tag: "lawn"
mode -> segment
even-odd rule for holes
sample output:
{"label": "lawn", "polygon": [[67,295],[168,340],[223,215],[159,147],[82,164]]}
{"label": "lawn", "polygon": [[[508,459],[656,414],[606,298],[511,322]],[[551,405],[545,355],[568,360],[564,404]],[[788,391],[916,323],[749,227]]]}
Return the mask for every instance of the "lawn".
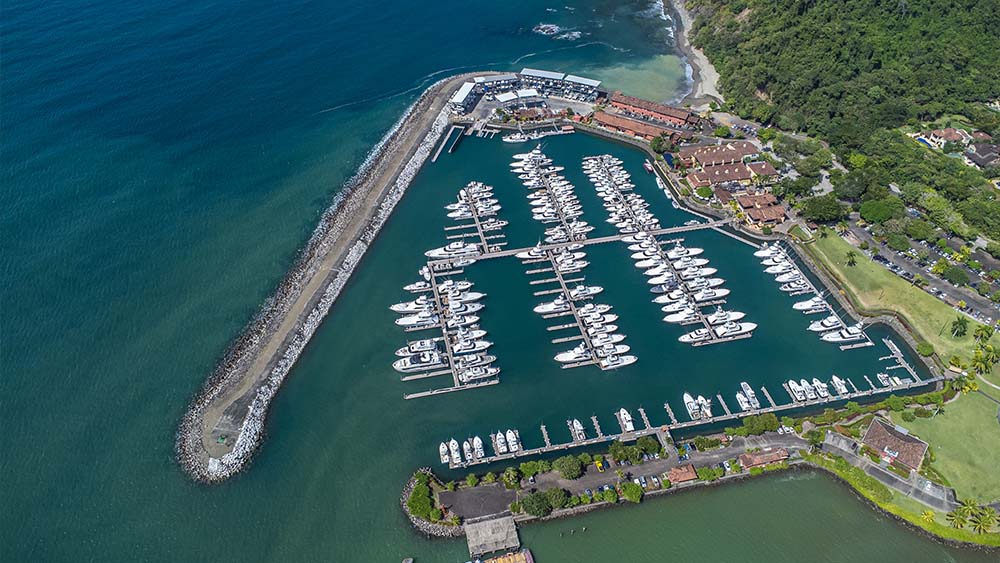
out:
{"label": "lawn", "polygon": [[893,421],[929,443],[934,452],[936,459],[932,465],[956,489],[959,499],[973,498],[983,502],[992,502],[1000,500],[1000,424],[997,419],[998,405],[982,395],[971,393],[960,397],[944,407],[944,412],[930,419],[918,418],[912,422],[903,422],[900,413],[892,413]]}
{"label": "lawn", "polygon": [[[847,289],[854,302],[869,311],[890,310],[899,313],[914,330],[919,338],[930,343],[942,361],[947,362],[951,356],[957,355],[967,361],[971,356],[974,347],[973,332],[976,323],[970,320],[968,331],[965,336],[956,338],[951,335],[951,324],[959,313],[945,303],[894,274],[878,263],[872,261],[836,234],[831,233],[827,238],[817,237],[814,243],[804,246],[808,253],[822,262],[842,286]],[[852,267],[846,265],[846,253],[852,250],[857,253],[857,264]],[[1000,347],[1000,334],[996,334],[991,341],[995,346]]]}

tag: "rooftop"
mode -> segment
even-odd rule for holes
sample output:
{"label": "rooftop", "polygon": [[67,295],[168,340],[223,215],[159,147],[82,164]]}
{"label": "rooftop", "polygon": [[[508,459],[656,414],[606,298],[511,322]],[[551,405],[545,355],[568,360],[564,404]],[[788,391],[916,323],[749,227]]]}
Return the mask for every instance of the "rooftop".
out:
{"label": "rooftop", "polygon": [[777,199],[772,193],[762,193],[762,194],[738,196],[735,198],[740,206],[745,209],[752,208],[758,208],[772,206],[777,203]]}
{"label": "rooftop", "polygon": [[694,159],[703,166],[708,166],[738,161],[744,157],[760,153],[758,147],[749,141],[737,141],[716,145],[685,148],[680,151],[680,157],[684,160]]}
{"label": "rooftop", "polygon": [[566,76],[564,73],[551,71],[527,68],[523,68],[520,73],[523,76],[556,80],[562,80]]}
{"label": "rooftop", "polygon": [[697,474],[693,464],[689,464],[669,469],[668,478],[672,484],[676,484],[690,481],[698,479]]}
{"label": "rooftop", "polygon": [[891,424],[880,418],[874,418],[861,442],[872,448],[884,457],[889,457],[914,470],[919,469],[920,465],[928,447],[927,443],[909,434],[906,429]]}
{"label": "rooftop", "polygon": [[514,520],[511,515],[499,518],[465,523],[463,527],[466,533],[470,555],[476,556],[495,551],[517,549],[520,545]]}
{"label": "rooftop", "polygon": [[626,95],[616,91],[611,95],[611,102],[634,107],[682,120],[698,120],[697,115],[690,111]]}
{"label": "rooftop", "polygon": [[746,453],[740,455],[738,459],[742,466],[747,469],[785,460],[790,456],[785,448],[780,448],[776,450],[769,450],[760,452]]}
{"label": "rooftop", "polygon": [[454,104],[463,104],[466,100],[468,96],[472,91],[475,86],[475,82],[465,82],[459,88],[451,98],[450,102]]}
{"label": "rooftop", "polygon": [[653,137],[670,132],[666,129],[644,122],[631,119],[622,116],[601,112],[595,112],[592,117],[598,124],[632,131],[640,135]]}
{"label": "rooftop", "polygon": [[487,76],[478,76],[474,78],[475,83],[482,84],[487,84],[495,82],[512,81],[518,80],[518,78],[515,74],[511,74],[503,74]]}
{"label": "rooftop", "polygon": [[600,87],[601,81],[596,80],[584,77],[573,75],[566,75],[564,79],[565,81],[579,84],[595,88]]}

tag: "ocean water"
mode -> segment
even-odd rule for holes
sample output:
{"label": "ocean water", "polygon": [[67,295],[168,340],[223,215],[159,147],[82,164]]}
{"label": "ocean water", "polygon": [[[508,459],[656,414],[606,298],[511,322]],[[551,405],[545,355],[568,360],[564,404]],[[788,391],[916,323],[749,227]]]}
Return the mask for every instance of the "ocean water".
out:
{"label": "ocean water", "polygon": [[[208,3],[55,0],[46,3],[10,1],[1,8],[0,188],[3,239],[0,344],[1,489],[0,554],[5,561],[151,561],[208,560],[391,561],[414,555],[418,561],[465,561],[463,543],[426,540],[410,531],[397,503],[399,487],[415,466],[433,463],[440,434],[517,424],[527,430],[546,419],[555,428],[565,413],[608,410],[579,384],[622,390],[616,405],[654,405],[677,394],[682,384],[673,376],[656,383],[646,370],[612,379],[583,371],[552,373],[549,347],[537,347],[538,332],[504,330],[532,320],[529,310],[487,308],[484,318],[506,371],[502,385],[441,400],[401,401],[413,385],[399,383],[385,356],[403,340],[386,309],[419,260],[407,237],[423,218],[442,222],[439,201],[473,176],[507,174],[500,144],[474,140],[423,174],[280,393],[268,424],[268,439],[249,471],[218,487],[203,487],[184,479],[173,458],[173,434],[187,404],[226,347],[281,277],[331,198],[420,90],[441,76],[468,69],[557,68],[608,80],[610,85],[665,101],[685,94],[684,70],[667,43],[669,36],[649,2],[505,3],[478,6],[463,2],[354,4],[304,1]],[[685,527],[673,500],[589,516],[594,529],[656,536],[635,542],[627,560],[653,560],[682,538],[705,544],[718,536],[702,524],[752,503],[776,519],[816,512],[814,527],[797,517],[802,534],[848,533],[857,540],[841,553],[886,540],[900,552],[932,554],[936,560],[977,560],[974,555],[941,548],[886,522],[824,480],[775,482],[696,494],[700,520]],[[584,544],[561,546],[559,523],[525,528],[524,537],[548,561],[583,561],[612,554]],[[628,302],[635,271],[614,277],[616,310],[637,327],[656,312],[651,303]],[[517,263],[497,264],[514,281],[506,286],[488,271],[472,272],[495,297],[529,291]],[[706,234],[693,239],[736,274],[750,263],[731,250],[739,244]],[[622,150],[581,136],[552,142],[572,168],[582,152]],[[629,333],[644,362],[673,369],[656,345],[661,336]],[[790,541],[769,560],[796,561],[819,554],[810,541]],[[699,388],[726,392],[727,375],[707,369]],[[678,535],[660,537],[640,527],[660,520]],[[554,23],[564,30],[554,37],[531,32],[537,23]],[[739,539],[759,555],[767,542],[758,534]],[[824,369],[848,370],[844,356],[831,355]],[[622,261],[622,250],[608,246],[606,259]],[[532,224],[510,236],[527,242]],[[590,206],[591,223],[601,222],[603,210]],[[507,195],[512,216],[524,201]],[[548,379],[541,396],[532,377]],[[441,235],[426,228],[426,242]],[[742,304],[753,307],[749,288]],[[577,181],[582,198],[590,187]],[[481,427],[457,426],[472,419]],[[558,393],[576,387],[567,400]]]}

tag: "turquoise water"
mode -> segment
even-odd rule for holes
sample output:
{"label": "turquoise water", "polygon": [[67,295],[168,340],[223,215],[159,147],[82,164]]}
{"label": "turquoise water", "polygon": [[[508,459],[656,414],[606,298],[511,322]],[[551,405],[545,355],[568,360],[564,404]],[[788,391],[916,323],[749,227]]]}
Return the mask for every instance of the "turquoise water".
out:
{"label": "turquoise water", "polygon": [[[543,419],[555,430],[569,413],[610,413],[610,405],[654,407],[686,387],[725,392],[731,377],[716,354],[740,355],[740,343],[674,364],[674,334],[643,330],[658,311],[629,289],[639,279],[618,247],[595,249],[593,255],[621,266],[611,278],[591,267],[590,280],[606,286],[641,361],[636,370],[609,374],[556,370],[524,295],[529,288],[517,262],[495,263],[508,282],[484,270],[469,270],[493,303],[523,304],[485,309],[484,319],[506,372],[499,387],[430,400],[401,401],[414,386],[400,383],[387,364],[403,338],[386,309],[415,271],[420,249],[440,243],[443,199],[472,177],[508,186],[505,147],[475,140],[424,172],[280,393],[268,423],[268,439],[248,472],[216,488],[187,482],[173,460],[173,433],[188,401],[224,350],[283,274],[332,196],[421,89],[438,77],[467,68],[515,69],[527,64],[622,80],[620,88],[663,100],[683,95],[683,73],[647,3],[581,2],[575,11],[525,2],[491,4],[488,11],[457,2],[356,5],[311,2],[194,4],[162,0],[146,3],[61,1],[43,3],[9,2],[3,7],[2,140],[2,332],[0,336],[0,414],[2,422],[0,553],[5,561],[233,560],[390,561],[409,555],[421,561],[464,561],[462,542],[431,542],[410,532],[396,502],[399,487],[415,466],[434,462],[441,435],[516,424],[528,434]],[[771,487],[707,493],[701,517],[728,514],[735,502],[757,502],[774,516],[803,507],[840,506],[842,517],[802,528],[818,536],[845,524],[860,544],[889,541],[955,559],[976,560],[969,554],[943,550],[879,518],[832,488],[807,483],[795,498],[771,496]],[[754,302],[753,287],[774,289],[749,275],[732,298],[764,327],[752,342],[772,348],[755,360],[778,366],[776,355],[816,344],[776,332],[786,308],[767,310]],[[692,236],[733,280],[752,264],[737,243],[709,234]],[[623,534],[646,517],[668,520],[679,504],[667,500],[632,510],[588,516]],[[556,526],[527,527],[525,536],[548,561],[587,560],[591,552],[559,548]],[[579,135],[552,143],[552,153],[575,174],[581,153],[612,149]],[[529,31],[541,21],[582,32],[576,41],[543,37]],[[592,223],[604,218],[583,181],[574,177]],[[511,242],[533,242],[535,224],[512,224]],[[821,370],[847,372],[847,355],[826,353]],[[503,196],[508,219],[526,209],[519,193]],[[795,562],[818,552],[805,542],[778,558]],[[633,542],[632,560],[648,558],[655,539]],[[708,530],[690,526],[679,536],[714,542]],[[762,550],[767,541],[757,535],[742,540]],[[754,381],[780,376],[755,367]]]}

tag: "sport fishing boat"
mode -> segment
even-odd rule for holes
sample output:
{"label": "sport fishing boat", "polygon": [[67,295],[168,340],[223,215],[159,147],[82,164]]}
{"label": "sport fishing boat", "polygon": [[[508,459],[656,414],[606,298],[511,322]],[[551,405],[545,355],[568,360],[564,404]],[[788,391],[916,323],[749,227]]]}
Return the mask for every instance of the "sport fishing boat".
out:
{"label": "sport fishing boat", "polygon": [[445,246],[425,252],[425,256],[436,259],[441,259],[462,257],[476,255],[480,253],[478,244],[467,243],[460,241],[454,241]]}
{"label": "sport fishing boat", "polygon": [[520,449],[520,445],[519,438],[516,432],[509,428],[506,432],[506,437],[508,448],[511,452],[515,452]]}
{"label": "sport fishing boat", "polygon": [[436,352],[421,352],[421,353],[399,359],[392,363],[394,370],[404,373],[413,373],[437,368],[445,366],[444,361],[442,356]]}
{"label": "sport fishing boat", "polygon": [[835,315],[830,315],[821,320],[815,321],[810,324],[808,328],[809,331],[818,332],[824,332],[838,329],[843,327],[843,323],[841,322],[840,318]]}
{"label": "sport fishing boat", "polygon": [[438,351],[438,339],[422,339],[420,340],[412,341],[406,346],[396,350],[395,354],[399,357],[406,357],[423,352]]}
{"label": "sport fishing boat", "polygon": [[613,333],[618,330],[618,326],[613,324],[595,323],[587,328],[588,335],[592,336],[600,334],[608,334]]}
{"label": "sport fishing boat", "polygon": [[595,353],[600,357],[608,357],[627,353],[630,349],[629,345],[620,344],[606,343],[599,347],[595,348]]}
{"label": "sport fishing boat", "polygon": [[775,277],[775,281],[778,283],[786,283],[801,280],[802,278],[801,274],[797,271],[793,271],[782,274],[780,274]]}
{"label": "sport fishing boat", "polygon": [[857,324],[849,326],[838,331],[829,332],[822,335],[821,339],[827,342],[849,342],[863,339],[865,336],[861,323],[857,323]]}
{"label": "sport fishing boat", "polygon": [[888,374],[883,372],[879,372],[876,377],[881,384],[886,387],[891,386],[891,382]]}
{"label": "sport fishing boat", "polygon": [[450,458],[448,445],[442,441],[439,446],[439,450],[440,460],[442,464],[447,464]]}
{"label": "sport fishing boat", "polygon": [[634,427],[633,420],[629,412],[625,408],[621,408],[617,413],[624,431],[627,432],[634,432]]}
{"label": "sport fishing boat", "polygon": [[659,303],[666,303],[683,299],[688,295],[685,292],[679,289],[671,289],[663,285],[651,287],[650,292],[657,294],[661,294],[653,301]]}
{"label": "sport fishing boat", "polygon": [[677,273],[682,280],[687,280],[702,277],[708,277],[718,272],[717,268],[693,267],[689,267]]}
{"label": "sport fishing boat", "polygon": [[848,394],[848,389],[845,381],[836,375],[832,375],[832,383],[837,394],[840,395],[844,395]]}
{"label": "sport fishing boat", "polygon": [[816,392],[820,398],[826,398],[830,396],[827,384],[818,379],[815,376],[812,380],[812,385]]}
{"label": "sport fishing boat", "polygon": [[746,382],[741,382],[740,386],[742,391],[744,395],[748,400],[751,406],[755,409],[760,409],[760,403],[750,385]]}
{"label": "sport fishing boat", "polygon": [[712,418],[711,401],[700,395],[697,398],[698,405],[702,413],[703,417],[708,419]]}
{"label": "sport fishing boat", "polygon": [[725,280],[721,278],[694,278],[694,279],[686,282],[685,284],[689,290],[694,291],[702,289],[719,287],[725,283]]}
{"label": "sport fishing boat", "polygon": [[469,291],[451,290],[444,293],[444,299],[449,302],[460,302],[467,303],[477,301],[486,296],[486,294],[481,292]]}
{"label": "sport fishing boat", "polygon": [[495,446],[495,450],[498,455],[501,454],[507,453],[508,449],[507,444],[502,431],[498,431],[494,436]]}
{"label": "sport fishing boat", "polygon": [[705,328],[700,328],[679,337],[678,340],[683,343],[694,343],[711,339],[711,334],[709,330]]}
{"label": "sport fishing boat", "polygon": [[445,309],[445,316],[453,316],[473,313],[483,309],[485,305],[478,303],[468,303],[461,301],[453,301],[448,304]]}
{"label": "sport fishing boat", "polygon": [[473,284],[470,282],[465,280],[459,281],[449,279],[442,282],[437,285],[438,289],[443,293],[454,291],[465,291],[471,288]]}
{"label": "sport fishing boat", "polygon": [[783,250],[776,246],[769,246],[767,243],[763,243],[760,250],[754,252],[754,256],[760,258],[768,258],[772,257],[776,255],[783,254]]}
{"label": "sport fishing boat", "polygon": [[475,457],[478,459],[485,457],[485,452],[483,442],[478,435],[473,438],[473,444],[472,442]]}
{"label": "sport fishing boat", "polygon": [[498,375],[500,371],[499,368],[488,366],[480,366],[476,367],[472,367],[458,373],[459,380],[464,383],[492,377]]}
{"label": "sport fishing boat", "polygon": [[590,315],[594,313],[604,314],[612,309],[611,305],[601,304],[589,303],[582,306],[577,309],[578,314],[583,315]]}
{"label": "sport fishing boat", "polygon": [[[660,308],[663,313],[676,313],[681,311],[686,308],[693,308],[693,302],[689,299],[685,298],[680,300],[667,303],[667,304]],[[653,300],[655,302],[663,295]]]}
{"label": "sport fishing boat", "polygon": [[469,462],[473,461],[473,452],[472,447],[469,441],[465,440],[462,444],[463,451],[466,461]]}
{"label": "sport fishing boat", "polygon": [[603,370],[608,370],[620,368],[635,363],[637,360],[636,356],[632,355],[610,355],[599,360],[598,367]]}
{"label": "sport fishing boat", "polygon": [[678,242],[671,250],[667,251],[668,258],[672,260],[678,260],[685,257],[693,257],[702,254],[704,249],[698,248],[686,248]]}
{"label": "sport fishing boat", "polygon": [[742,411],[747,411],[751,410],[751,406],[746,396],[741,392],[737,392],[736,395],[737,402],[739,406]]}
{"label": "sport fishing boat", "polygon": [[554,358],[556,362],[565,363],[578,362],[593,359],[589,349],[585,343],[582,343],[570,350],[556,354]]}
{"label": "sport fishing boat", "polygon": [[586,439],[586,434],[583,426],[581,422],[577,419],[573,419],[571,423],[572,428],[575,441],[576,440],[581,441]]}
{"label": "sport fishing boat", "polygon": [[439,319],[438,315],[433,313],[429,310],[424,310],[415,315],[407,316],[400,318],[395,321],[396,325],[408,328],[425,327],[435,326],[439,323]]}
{"label": "sport fishing boat", "polygon": [[765,269],[765,273],[775,275],[796,271],[795,266],[787,262],[783,262],[776,265],[769,266]]}
{"label": "sport fishing boat", "polygon": [[750,322],[736,322],[730,321],[714,329],[717,336],[720,338],[734,337],[750,333],[757,328],[758,324]]}
{"label": "sport fishing boat", "polygon": [[683,395],[683,401],[688,412],[689,416],[692,420],[700,420],[702,413],[697,401],[688,393],[686,391]]}
{"label": "sport fishing boat", "polygon": [[669,323],[683,323],[695,321],[699,319],[698,313],[693,308],[687,307],[680,311],[663,317],[663,321]]}
{"label": "sport fishing boat", "polygon": [[462,463],[461,455],[458,442],[453,438],[448,443],[450,453],[450,457],[451,463],[458,465]]}
{"label": "sport fishing boat", "polygon": [[799,383],[806,395],[809,400],[813,400],[817,398],[817,395],[814,388],[812,386],[806,379],[802,378]]}
{"label": "sport fishing boat", "polygon": [[798,311],[809,312],[819,309],[825,309],[830,307],[823,297],[819,295],[815,295],[810,299],[793,304],[793,309]]}
{"label": "sport fishing boat", "polygon": [[798,383],[793,380],[789,380],[787,384],[793,396],[796,401],[806,401],[806,395],[804,390]]}
{"label": "sport fishing boat", "polygon": [[479,317],[475,315],[461,315],[450,318],[446,323],[448,328],[456,328],[473,324],[479,322]]}
{"label": "sport fishing boat", "polygon": [[745,317],[745,313],[734,311],[726,311],[720,305],[716,310],[716,311],[707,317],[709,324],[714,325],[719,325],[731,322],[739,321]]}

